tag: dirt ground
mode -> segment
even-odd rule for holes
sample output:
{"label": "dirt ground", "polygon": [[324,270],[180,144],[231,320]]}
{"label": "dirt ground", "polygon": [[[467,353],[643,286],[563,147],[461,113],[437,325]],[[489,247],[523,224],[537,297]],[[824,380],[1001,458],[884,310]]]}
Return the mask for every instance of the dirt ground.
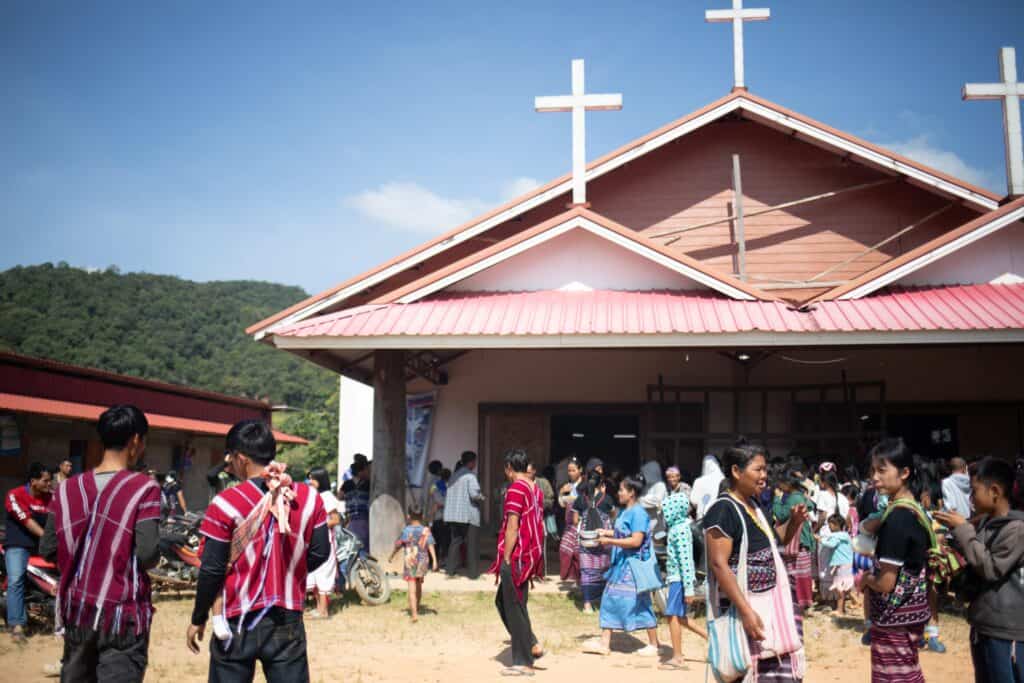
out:
{"label": "dirt ground", "polygon": [[[406,593],[395,593],[390,604],[372,608],[348,601],[334,602],[330,621],[306,622],[313,683],[343,680],[348,683],[498,681],[501,667],[509,661],[507,637],[495,612],[490,582],[482,578],[472,590],[435,590],[430,587],[424,593],[424,609],[419,622],[413,625],[406,614]],[[630,680],[656,683],[660,681],[705,682],[704,641],[684,631],[684,649],[690,664],[689,672],[659,672],[656,662],[629,654],[645,643],[618,633],[613,640],[613,654],[606,658],[578,653],[580,642],[599,633],[596,615],[583,615],[566,595],[552,591],[550,585],[530,598],[530,608],[535,630],[549,653],[539,662],[536,680],[609,680],[608,675],[631,674]],[[809,683],[870,681],[869,649],[860,645],[860,619],[833,620],[830,616],[814,614],[805,622]],[[184,634],[191,610],[190,596],[159,598],[150,647],[150,664],[146,681],[205,682],[209,655],[192,655],[185,647]],[[0,680],[24,683],[51,680],[42,676],[42,664],[60,659],[61,645],[53,636],[36,635],[24,646],[16,646],[0,635]],[[950,650],[944,655],[922,654],[925,676],[929,683],[961,683],[973,679],[965,622],[957,617],[943,615],[943,639]],[[664,659],[669,656],[667,624],[659,627]]]}

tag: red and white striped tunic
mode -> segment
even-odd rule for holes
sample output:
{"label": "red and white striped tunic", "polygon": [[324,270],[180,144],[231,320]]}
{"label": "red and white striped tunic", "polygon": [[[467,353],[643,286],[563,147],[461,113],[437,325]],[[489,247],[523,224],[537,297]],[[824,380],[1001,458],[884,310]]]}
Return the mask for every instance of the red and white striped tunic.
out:
{"label": "red and white striped tunic", "polygon": [[544,531],[543,526],[543,495],[538,486],[532,486],[524,480],[518,479],[509,486],[506,494],[503,509],[503,523],[499,533],[496,559],[489,572],[499,575],[505,548],[505,532],[509,516],[515,514],[519,517],[518,536],[515,548],[512,550],[510,566],[514,585],[520,587],[532,578],[542,577],[544,572],[542,564]]}
{"label": "red and white striped tunic", "polygon": [[160,489],[151,477],[123,470],[113,475],[102,491],[98,493],[94,474],[90,471],[61,483],[51,503],[50,511],[54,514],[58,548],[58,565],[61,575],[58,590],[58,614],[62,624],[120,634],[126,632],[130,624],[136,634],[148,631],[153,612],[148,574],[139,567],[135,553],[134,532],[137,522],[160,519]]}
{"label": "red and white striped tunic", "polygon": [[[279,534],[274,515],[268,514],[253,541],[228,569],[224,587],[225,606],[224,615],[227,619],[273,607],[296,611],[303,610],[307,574],[306,555],[315,528],[326,524],[326,513],[319,495],[305,484],[292,484],[296,495],[289,505],[289,533]],[[251,480],[217,495],[210,504],[199,532],[205,537],[230,544],[236,526],[249,515],[266,493]]]}

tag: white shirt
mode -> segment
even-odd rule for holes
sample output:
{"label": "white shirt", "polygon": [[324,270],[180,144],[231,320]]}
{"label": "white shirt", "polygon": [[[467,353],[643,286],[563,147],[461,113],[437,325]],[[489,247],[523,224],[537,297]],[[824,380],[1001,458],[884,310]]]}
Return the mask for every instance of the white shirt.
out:
{"label": "white shirt", "polygon": [[837,512],[838,505],[838,514],[845,519],[848,517],[849,507],[849,502],[843,494],[834,494],[821,488],[816,494],[814,501],[818,511],[825,513],[827,528],[827,519]]}

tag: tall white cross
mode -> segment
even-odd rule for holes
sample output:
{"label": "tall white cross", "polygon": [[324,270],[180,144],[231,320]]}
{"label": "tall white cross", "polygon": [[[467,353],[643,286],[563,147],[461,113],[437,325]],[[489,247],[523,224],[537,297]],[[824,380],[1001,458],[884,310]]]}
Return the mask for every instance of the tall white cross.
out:
{"label": "tall white cross", "polygon": [[964,100],[1001,99],[1003,111],[1008,193],[1012,196],[1024,196],[1024,144],[1022,144],[1022,134],[1019,98],[1024,97],[1024,83],[1017,82],[1015,51],[1014,47],[1003,47],[1000,54],[1001,60],[1001,83],[981,84],[965,84],[961,93]]}
{"label": "tall white cross", "polygon": [[584,59],[572,60],[572,94],[563,96],[539,96],[535,98],[535,109],[539,112],[572,112],[572,201],[574,205],[586,204],[585,178],[586,168],[585,133],[585,110],[622,110],[622,94],[584,94]]}
{"label": "tall white cross", "polygon": [[767,21],[770,17],[770,9],[743,9],[742,0],[732,0],[732,10],[706,10],[705,17],[707,22],[712,23],[732,22],[733,26],[734,56],[734,88],[745,88],[744,66],[743,21]]}

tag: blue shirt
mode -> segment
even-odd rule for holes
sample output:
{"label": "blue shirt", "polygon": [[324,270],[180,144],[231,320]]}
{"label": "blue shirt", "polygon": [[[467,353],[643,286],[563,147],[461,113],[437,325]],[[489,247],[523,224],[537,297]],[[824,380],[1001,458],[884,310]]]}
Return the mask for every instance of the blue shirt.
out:
{"label": "blue shirt", "polygon": [[851,537],[847,531],[838,531],[832,533],[826,537],[821,539],[821,546],[833,549],[829,563],[829,567],[833,566],[852,565],[853,561],[853,553]]}

